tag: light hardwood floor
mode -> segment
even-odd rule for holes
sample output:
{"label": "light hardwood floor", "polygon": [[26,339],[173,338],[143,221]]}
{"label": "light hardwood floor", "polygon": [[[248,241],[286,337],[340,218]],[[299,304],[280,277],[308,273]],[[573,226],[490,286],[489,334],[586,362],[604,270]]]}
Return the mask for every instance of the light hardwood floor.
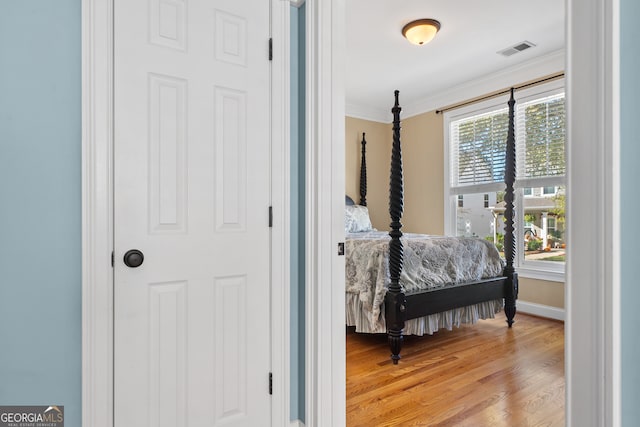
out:
{"label": "light hardwood floor", "polygon": [[510,426],[563,426],[565,398],[564,363],[564,323],[518,313],[513,328],[507,328],[504,315],[449,331],[440,331],[432,336],[405,337],[400,363],[395,366],[390,362],[386,336],[358,334],[349,329],[347,333],[347,427],[410,426]]}

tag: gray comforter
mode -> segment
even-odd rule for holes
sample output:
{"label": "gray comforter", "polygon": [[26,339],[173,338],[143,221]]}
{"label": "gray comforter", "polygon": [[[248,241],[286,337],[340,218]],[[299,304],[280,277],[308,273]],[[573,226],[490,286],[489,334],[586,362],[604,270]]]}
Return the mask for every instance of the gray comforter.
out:
{"label": "gray comforter", "polygon": [[[406,293],[416,290],[441,287],[451,284],[499,276],[504,268],[504,263],[494,245],[487,241],[475,238],[468,238],[405,234],[402,239],[404,246],[404,264],[400,281]],[[347,234],[346,247],[346,287],[348,307],[356,302],[362,312],[358,317],[366,317],[370,326],[361,329],[365,332],[384,331],[384,320],[381,314],[381,307],[389,283],[388,252],[389,237],[387,232],[371,231]],[[493,304],[487,311],[496,311]]]}

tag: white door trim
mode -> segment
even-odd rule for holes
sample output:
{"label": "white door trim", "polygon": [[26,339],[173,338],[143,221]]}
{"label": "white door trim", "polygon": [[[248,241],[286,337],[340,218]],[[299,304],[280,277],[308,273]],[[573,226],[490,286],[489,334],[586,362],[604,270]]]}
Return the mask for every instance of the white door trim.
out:
{"label": "white door trim", "polygon": [[344,0],[306,0],[306,7],[306,154],[306,392],[305,425],[309,427],[341,426],[345,425],[345,342],[344,257],[337,254],[338,242],[344,242],[344,132],[345,114],[343,81],[344,69]]}
{"label": "white door trim", "polygon": [[567,69],[568,135],[567,153],[568,221],[567,269],[565,341],[566,379],[566,420],[568,426],[620,426],[620,260],[620,248],[619,119],[619,0],[567,0]]}
{"label": "white door trim", "polygon": [[113,37],[113,1],[83,0],[82,5],[82,219],[82,352],[82,426],[113,427],[113,273],[110,260],[113,247],[112,185],[113,111],[113,59],[112,55]]}
{"label": "white door trim", "polygon": [[[571,260],[567,270],[566,374],[567,382],[566,414],[568,426],[618,426],[620,422],[620,396],[619,253],[619,205],[620,191],[617,171],[619,136],[618,107],[619,91],[618,76],[619,54],[619,0],[567,0],[567,97],[569,104],[569,138],[576,144],[568,143],[568,183],[571,193],[567,209],[572,230],[589,230],[588,233],[569,233],[568,255]],[[306,426],[343,426],[345,422],[344,383],[344,323],[338,322],[344,310],[343,283],[339,276],[344,267],[332,256],[337,234],[330,226],[341,216],[331,203],[343,200],[344,187],[335,184],[344,173],[343,163],[332,163],[331,150],[343,152],[344,92],[341,72],[344,68],[344,8],[338,0],[325,1],[307,0],[307,7],[307,204],[307,366],[307,401]]]}
{"label": "white door trim", "polygon": [[273,42],[273,57],[271,71],[271,111],[272,181],[271,188],[272,194],[273,218],[272,230],[271,317],[271,349],[273,381],[272,410],[272,426],[287,425],[290,418],[290,365],[290,317],[291,312],[290,297],[291,284],[290,279],[291,264],[290,247],[290,214],[291,210],[290,189],[291,171],[290,154],[290,27],[290,4],[285,1],[271,0],[271,23]]}
{"label": "white door trim", "polygon": [[[112,184],[113,142],[113,0],[82,0],[82,352],[82,426],[113,427],[113,271],[111,265],[111,255],[113,247],[113,188]],[[289,164],[290,142],[289,135],[290,101],[289,2],[272,1],[271,22],[274,53],[272,67],[272,200],[274,215],[272,234],[272,343],[271,354],[274,391],[272,398],[272,424],[275,426],[289,424],[290,404],[289,370],[290,326],[290,268],[289,243],[290,181]],[[268,45],[265,39],[265,54]]]}

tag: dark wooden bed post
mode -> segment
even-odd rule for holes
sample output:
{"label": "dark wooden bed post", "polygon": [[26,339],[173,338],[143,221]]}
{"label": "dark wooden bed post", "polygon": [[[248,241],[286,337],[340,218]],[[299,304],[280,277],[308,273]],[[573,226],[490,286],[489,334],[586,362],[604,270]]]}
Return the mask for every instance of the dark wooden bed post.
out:
{"label": "dark wooden bed post", "polygon": [[391,218],[390,228],[389,259],[390,283],[385,298],[385,311],[388,339],[391,350],[391,358],[395,365],[399,361],[403,338],[403,331],[405,323],[406,302],[405,295],[400,285],[400,276],[403,266],[403,245],[400,239],[402,235],[401,228],[401,220],[403,212],[403,172],[400,133],[400,120],[399,91],[395,90],[395,104],[392,111],[394,117],[393,124],[393,139],[390,178],[390,201],[389,210]]}
{"label": "dark wooden bed post", "polygon": [[360,181],[360,205],[367,206],[366,198],[367,192],[367,182],[366,159],[366,145],[365,134],[363,131],[363,135],[361,143],[362,148],[361,149],[361,158]]}
{"label": "dark wooden bed post", "polygon": [[509,122],[506,151],[506,167],[504,180],[506,185],[505,196],[505,221],[506,219],[504,245],[506,264],[504,271],[504,276],[507,277],[504,302],[504,309],[509,327],[514,323],[514,319],[516,312],[516,302],[518,291],[518,275],[514,268],[514,264],[516,241],[514,233],[514,186],[516,175],[516,153],[514,123],[514,90],[512,87],[510,99],[508,102],[509,110]]}

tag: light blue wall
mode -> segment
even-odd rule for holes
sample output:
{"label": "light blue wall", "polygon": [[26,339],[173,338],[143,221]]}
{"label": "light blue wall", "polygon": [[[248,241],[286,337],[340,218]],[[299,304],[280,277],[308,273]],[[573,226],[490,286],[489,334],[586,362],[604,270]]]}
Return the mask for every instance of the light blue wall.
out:
{"label": "light blue wall", "polygon": [[304,4],[299,8],[291,7],[291,170],[291,356],[291,420],[299,419],[304,421],[305,417],[305,288],[305,259],[304,255],[305,241],[305,98],[305,8]]}
{"label": "light blue wall", "polygon": [[638,244],[638,236],[634,229],[640,212],[640,137],[640,81],[638,76],[640,68],[640,28],[638,24],[640,17],[640,3],[636,0],[620,0],[621,30],[621,151],[620,166],[621,190],[620,223],[622,228],[621,239],[621,315],[622,360],[621,373],[622,427],[634,427],[640,425],[640,406],[637,401],[640,394],[640,336],[638,329],[640,322],[640,312],[637,307],[640,297],[640,289],[637,266],[639,257]]}
{"label": "light blue wall", "polygon": [[0,405],[64,405],[67,426],[80,426],[81,421],[81,65],[80,0],[1,0],[0,8]]}

